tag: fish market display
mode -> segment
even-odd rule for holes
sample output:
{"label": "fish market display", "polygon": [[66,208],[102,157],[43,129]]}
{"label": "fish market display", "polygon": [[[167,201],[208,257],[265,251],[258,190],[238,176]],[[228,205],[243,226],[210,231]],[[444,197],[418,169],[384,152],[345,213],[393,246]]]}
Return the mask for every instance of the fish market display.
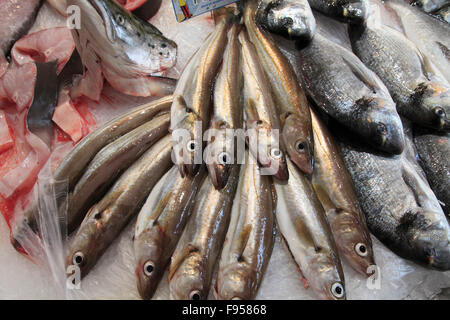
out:
{"label": "fish market display", "polygon": [[294,39],[302,41],[310,41],[314,35],[316,27],[316,23],[310,6],[307,0],[285,0],[281,1],[265,0],[261,0],[256,17],[258,24],[263,25],[271,32],[281,35],[290,39]]}
{"label": "fish market display", "polygon": [[197,192],[201,185],[206,172],[203,167],[200,170],[194,177],[189,177],[182,178],[177,167],[175,165],[157,184],[144,205],[139,214],[136,224],[134,240],[134,247],[136,263],[136,273],[138,290],[142,298],[146,299],[150,299],[153,295],[162,277],[184,228],[193,208],[194,202]]}
{"label": "fish market display", "polygon": [[286,184],[275,184],[277,192],[277,212],[276,217],[279,230],[283,236],[289,250],[293,256],[307,282],[319,297],[325,299],[346,299],[344,277],[340,261],[330,228],[327,222],[323,207],[315,195],[313,187],[306,177],[288,160],[289,174],[290,178]]}
{"label": "fish market display", "polygon": [[357,24],[362,24],[367,17],[369,9],[368,10],[368,5],[366,0],[342,0],[344,1],[336,0],[307,0],[312,8],[326,15],[339,20],[346,22]]}
{"label": "fish market display", "polygon": [[353,187],[353,183],[340,154],[338,147],[330,133],[324,124],[314,112],[311,112],[312,117],[315,145],[315,157],[314,170],[312,178],[312,184],[315,190],[316,194],[324,209],[339,251],[342,255],[351,265],[354,269],[363,275],[368,275],[369,267],[375,264],[371,240],[364,216],[361,210]]}
{"label": "fish market display", "polygon": [[271,255],[275,232],[274,214],[276,205],[275,193],[270,176],[263,175],[255,160],[247,154],[246,161],[241,171],[237,193],[231,213],[231,219],[226,238],[224,243],[220,260],[216,286],[216,294],[219,299],[232,300],[240,299],[245,300],[254,299]]}
{"label": "fish market display", "polygon": [[171,260],[169,280],[170,290],[170,295],[172,299],[194,300],[206,299],[208,294],[213,273],[213,269],[224,241],[230,218],[231,211],[239,177],[240,166],[235,164],[231,169],[230,175],[226,186],[220,190],[216,190],[209,179],[205,179],[197,194],[192,215],[179,242]]}
{"label": "fish market display", "polygon": [[397,109],[400,114],[417,124],[437,129],[449,130],[450,126],[450,94],[448,82],[438,79],[433,79],[433,71],[416,46],[401,33],[387,26],[381,24],[380,16],[381,4],[371,1],[372,12],[365,26],[351,26],[349,31],[353,49],[361,60],[380,77],[387,87],[397,105]]}
{"label": "fish market display", "polygon": [[257,53],[272,87],[272,91],[281,117],[282,126],[281,131],[281,139],[291,160],[304,172],[308,174],[312,173],[313,151],[313,142],[310,113],[306,95],[297,80],[294,70],[287,59],[276,46],[271,38],[258,27],[255,20],[256,18],[257,2],[253,0],[249,0],[244,12],[244,21],[248,31],[249,37],[255,46]]}
{"label": "fish market display", "polygon": [[419,162],[425,172],[431,188],[434,192],[447,216],[450,216],[450,134],[440,133],[434,133],[429,130],[418,128],[414,130],[414,142],[419,158]]}
{"label": "fish market display", "polygon": [[299,52],[300,72],[309,94],[319,108],[340,123],[354,132],[363,139],[381,150],[389,153],[398,154],[403,152],[404,140],[401,121],[395,109],[395,104],[392,100],[386,87],[374,73],[370,70],[349,50],[327,38],[318,32],[310,44]]}

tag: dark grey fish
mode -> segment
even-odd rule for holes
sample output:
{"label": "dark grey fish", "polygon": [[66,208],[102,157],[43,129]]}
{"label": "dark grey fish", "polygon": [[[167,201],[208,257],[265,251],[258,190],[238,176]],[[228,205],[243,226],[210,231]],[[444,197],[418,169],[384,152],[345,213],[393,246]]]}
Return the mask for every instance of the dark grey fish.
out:
{"label": "dark grey fish", "polygon": [[314,16],[307,0],[262,0],[259,4],[259,8],[256,17],[257,23],[266,28],[271,32],[279,34],[290,39],[308,41],[313,38],[316,28],[316,24]]}
{"label": "dark grey fish", "polygon": [[429,184],[440,202],[443,209],[447,216],[450,216],[450,133],[441,134],[418,128],[414,129],[414,141],[419,157],[419,162],[426,174]]}
{"label": "dark grey fish", "polygon": [[418,51],[416,46],[400,32],[382,24],[381,15],[382,6],[380,2],[371,1],[371,14],[365,26],[350,26],[349,31],[353,49],[359,58],[372,70],[378,75],[385,84],[397,106],[398,112],[410,120],[420,125],[442,130],[450,130],[450,91],[446,81],[439,78],[432,79],[433,68],[424,56]]}
{"label": "dark grey fish", "polygon": [[328,39],[318,32],[310,44],[299,52],[299,59],[300,73],[308,93],[320,109],[357,134],[378,149],[389,153],[398,154],[403,151],[404,141],[401,121],[396,111],[395,105],[387,89],[377,76],[370,70],[349,50]]}
{"label": "dark grey fish", "polygon": [[364,22],[368,14],[369,8],[366,0],[308,0],[311,7],[312,8],[326,15],[344,22],[359,24]]}
{"label": "dark grey fish", "polygon": [[436,197],[430,188],[417,162],[416,157],[408,124],[404,123],[406,140],[405,151],[402,155],[387,157],[376,153],[365,145],[356,142],[341,131],[335,133],[339,138],[343,158],[346,166],[351,175],[360,204],[365,214],[370,231],[382,242],[394,252],[402,257],[432,268],[443,270],[450,270],[450,249],[449,242],[450,236],[449,225]]}
{"label": "dark grey fish", "polygon": [[443,21],[450,24],[450,4],[442,8],[438,11],[436,12],[436,16],[442,20]]}
{"label": "dark grey fish", "polygon": [[441,8],[449,3],[449,1],[447,0],[416,0],[412,2],[412,4],[417,6],[427,13],[430,13],[440,9]]}

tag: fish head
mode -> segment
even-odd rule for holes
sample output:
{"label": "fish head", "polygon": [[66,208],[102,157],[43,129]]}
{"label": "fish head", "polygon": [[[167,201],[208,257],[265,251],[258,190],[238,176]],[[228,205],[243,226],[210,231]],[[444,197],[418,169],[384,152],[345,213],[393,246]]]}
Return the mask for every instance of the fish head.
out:
{"label": "fish head", "polygon": [[343,1],[339,1],[341,4],[342,12],[341,13],[344,20],[349,23],[358,24],[362,24],[367,18],[369,11],[368,2],[365,0],[345,0]]}
{"label": "fish head", "polygon": [[281,35],[288,38],[303,41],[310,41],[313,37],[316,27],[316,22],[311,9],[307,1],[282,1],[278,0],[261,4],[256,17],[258,23],[264,26],[270,31]]}
{"label": "fish head", "polygon": [[356,130],[376,147],[379,149],[392,154],[402,154],[405,145],[405,141],[402,122],[399,116],[395,110],[395,106],[392,101],[387,100],[383,98],[365,98],[358,101],[362,111],[359,115],[355,115],[356,117],[360,116],[361,118],[357,120],[354,129]]}
{"label": "fish head", "polygon": [[416,116],[418,120],[426,125],[435,129],[449,131],[450,129],[450,90],[437,83],[431,82],[421,83],[415,91],[413,97],[413,104],[416,108],[417,111]]}
{"label": "fish head", "polygon": [[446,218],[442,219],[443,212],[420,209],[414,212],[412,211],[406,213],[402,218],[398,227],[398,232],[406,238],[405,242],[409,248],[405,249],[411,251],[407,254],[429,267],[445,271],[450,270],[450,230]]}
{"label": "fish head", "polygon": [[[158,29],[149,23],[136,17],[130,12],[121,7],[115,0],[89,0],[90,4],[99,14],[103,21],[107,39],[116,47],[115,58],[121,58],[123,64],[133,68],[141,74],[147,75],[165,70],[174,66],[176,62],[177,52],[177,46],[175,42],[166,38]],[[110,61],[105,57],[105,63],[113,64],[118,62],[116,60]],[[106,54],[100,56],[109,57],[112,53]],[[112,65],[112,67],[121,67]]]}
{"label": "fish head", "polygon": [[327,300],[346,300],[346,294],[343,272],[340,268],[339,258],[330,256],[331,255],[323,250],[325,249],[320,249],[321,251],[317,252],[309,263],[309,269],[314,270],[315,277],[309,277],[307,282],[310,282],[311,286],[319,298]]}
{"label": "fish head", "polygon": [[334,209],[335,213],[328,215],[329,219],[329,222],[335,238],[340,240],[336,242],[340,253],[344,255],[353,268],[361,274],[367,276],[371,276],[370,267],[375,265],[374,255],[370,236],[366,230],[361,224],[361,220],[356,218],[361,216],[354,212],[349,212],[339,209]]}
{"label": "fish head", "polygon": [[221,270],[218,276],[216,286],[216,294],[220,300],[250,300],[254,298],[253,295],[255,292],[255,286],[257,282],[255,272],[251,272],[251,271],[247,264],[239,262],[238,263],[232,264]]}
{"label": "fish head", "polygon": [[249,122],[249,127],[247,139],[248,139],[249,150],[256,159],[260,166],[266,170],[260,172],[266,175],[272,175],[278,179],[284,181],[288,179],[289,175],[285,155],[280,144],[280,142],[278,130],[274,129],[264,121],[257,120]]}
{"label": "fish head", "polygon": [[314,153],[312,135],[312,130],[310,126],[304,125],[302,121],[295,114],[290,114],[286,116],[282,116],[282,138],[286,151],[290,158],[302,172],[308,175],[311,175],[313,171],[313,155]]}
{"label": "fish head", "polygon": [[220,190],[226,185],[229,177],[232,163],[236,163],[234,144],[234,137],[228,137],[226,127],[219,123],[213,125],[209,132],[212,132],[208,138],[209,142],[205,150],[205,155],[206,163],[210,178],[212,183],[216,189]]}
{"label": "fish head", "polygon": [[182,300],[204,300],[207,298],[208,290],[204,283],[206,279],[205,268],[205,264],[199,252],[192,252],[186,256],[176,269],[175,271],[170,273],[169,280],[171,299]]}
{"label": "fish head", "polygon": [[181,177],[189,176],[193,177],[198,171],[203,162],[202,152],[203,146],[203,126],[201,118],[191,110],[187,109],[187,114],[175,127],[172,131],[173,145],[173,154],[174,160],[180,171]]}
{"label": "fish head", "polygon": [[164,235],[159,228],[149,228],[145,230],[138,236],[134,240],[134,248],[136,260],[137,261],[135,272],[137,280],[137,287],[141,297],[144,299],[151,299],[156,289],[159,282],[165,271],[166,266],[162,256],[162,249],[164,246]]}

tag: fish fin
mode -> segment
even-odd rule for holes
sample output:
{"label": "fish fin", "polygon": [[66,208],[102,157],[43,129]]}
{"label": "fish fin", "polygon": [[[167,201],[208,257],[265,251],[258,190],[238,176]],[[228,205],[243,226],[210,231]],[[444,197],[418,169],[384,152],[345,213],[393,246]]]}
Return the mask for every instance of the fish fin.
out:
{"label": "fish fin", "polygon": [[[282,234],[281,237],[281,238],[283,246],[284,246],[291,256],[294,261],[295,261],[295,259],[292,253],[286,240]],[[296,262],[296,265],[297,269],[300,274],[300,279],[304,285],[308,283],[303,273],[303,272],[298,264]]]}
{"label": "fish fin", "polygon": [[380,87],[376,78],[375,74],[372,74],[366,70],[362,69],[358,64],[359,63],[353,63],[346,58],[347,57],[342,57],[342,58],[344,62],[351,70],[354,75],[362,82],[372,91],[375,93],[379,91],[380,91]]}
{"label": "fish fin", "polygon": [[258,116],[257,109],[256,105],[253,99],[249,98],[248,100],[247,98],[247,102],[245,110],[247,115],[248,120],[254,120],[259,118]]}
{"label": "fish fin", "polygon": [[175,258],[175,259],[171,261],[168,279],[170,282],[176,272],[179,268],[184,260],[192,253],[197,252],[199,252],[199,249],[189,242]]}
{"label": "fish fin", "polygon": [[237,256],[238,258],[238,262],[245,262],[244,257],[243,259],[243,254],[246,247],[252,230],[252,226],[249,224],[243,228],[238,237],[237,241],[238,245],[236,249]]}
{"label": "fish fin", "polygon": [[430,191],[429,188],[424,179],[422,179],[419,175],[410,165],[407,160],[406,162],[402,167],[402,176],[404,181],[412,191],[417,202],[419,206],[426,208],[428,200],[430,199],[429,195]]}
{"label": "fish fin", "polygon": [[158,220],[161,215],[166,207],[171,197],[172,193],[171,191],[168,191],[158,203],[156,207],[153,211],[152,216],[152,221],[151,226],[158,224]]}

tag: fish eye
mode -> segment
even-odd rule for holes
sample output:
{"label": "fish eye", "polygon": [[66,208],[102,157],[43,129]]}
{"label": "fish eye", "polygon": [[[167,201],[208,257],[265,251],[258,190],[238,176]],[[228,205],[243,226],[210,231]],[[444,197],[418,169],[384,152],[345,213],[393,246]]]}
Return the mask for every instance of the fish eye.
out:
{"label": "fish eye", "polygon": [[222,165],[224,165],[229,163],[229,158],[227,153],[225,152],[223,152],[218,155],[218,162]]}
{"label": "fish eye", "polygon": [[277,148],[272,148],[270,151],[270,156],[275,159],[277,159],[281,158],[283,154],[281,150]]}
{"label": "fish eye", "polygon": [[357,243],[355,246],[355,250],[357,254],[363,257],[368,255],[368,251],[366,245],[362,243]]}
{"label": "fish eye", "polygon": [[189,299],[192,300],[200,300],[201,298],[200,291],[196,290],[195,290],[191,292],[189,296]]}
{"label": "fish eye", "polygon": [[144,265],[143,270],[145,275],[150,276],[153,272],[155,267],[154,266],[153,262],[151,261],[147,261]]}
{"label": "fish eye", "polygon": [[387,133],[387,129],[385,125],[383,123],[379,123],[379,125],[378,123],[376,129],[379,134],[385,134]]}
{"label": "fish eye", "polygon": [[295,149],[299,152],[303,152],[306,148],[306,144],[302,141],[297,141],[295,145]]}
{"label": "fish eye", "polygon": [[119,14],[116,18],[119,25],[123,25],[125,22],[125,20],[123,16]]}
{"label": "fish eye", "polygon": [[193,140],[192,140],[188,142],[187,145],[187,150],[190,152],[194,152],[196,149],[196,142]]}
{"label": "fish eye", "polygon": [[161,48],[166,48],[167,46],[167,44],[166,43],[162,43],[161,46]]}
{"label": "fish eye", "polygon": [[341,283],[337,282],[332,285],[331,290],[332,295],[337,298],[343,298],[345,293],[344,288]]}
{"label": "fish eye", "polygon": [[74,265],[81,265],[84,261],[84,254],[81,252],[76,252],[73,256],[73,257],[72,261]]}
{"label": "fish eye", "polygon": [[443,108],[439,107],[435,107],[437,108],[434,108],[434,112],[437,116],[441,118],[445,117],[445,110],[444,112]]}

